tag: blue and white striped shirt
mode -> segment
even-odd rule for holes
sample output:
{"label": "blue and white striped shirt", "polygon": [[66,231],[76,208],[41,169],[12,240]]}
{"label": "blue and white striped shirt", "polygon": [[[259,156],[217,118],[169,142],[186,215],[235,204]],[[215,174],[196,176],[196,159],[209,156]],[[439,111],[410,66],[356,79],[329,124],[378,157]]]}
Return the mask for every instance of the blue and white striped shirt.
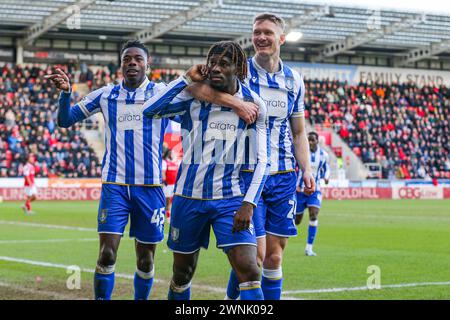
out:
{"label": "blue and white striped shirt", "polygon": [[[263,101],[253,92],[244,85],[239,84],[239,89],[235,96],[241,99],[251,100],[259,105],[260,111],[257,121],[251,125],[247,125],[231,108],[199,101],[195,99],[183,90],[187,85],[182,77],[168,84],[165,91],[152,98],[144,104],[144,115],[151,117],[168,117],[180,114],[183,149],[183,159],[179,169],[175,189],[175,194],[191,198],[202,199],[219,199],[245,195],[244,200],[255,205],[257,204],[269,170],[268,159],[268,130],[266,120],[266,107]],[[248,132],[254,132],[257,153],[255,169],[251,183],[246,192],[243,184],[240,180],[240,171],[245,151],[245,142]]]}
{"label": "blue and white striped shirt", "polygon": [[70,108],[70,94],[62,92],[60,98],[58,114],[58,124],[63,127],[67,127],[96,113],[102,112],[105,122],[105,144],[106,148],[102,163],[102,183],[114,183],[130,185],[162,185],[162,149],[165,129],[168,123],[169,119],[151,119],[143,116],[143,104],[166,85],[160,83],[156,84],[146,79],[136,90],[125,88],[123,84],[115,85],[108,85],[90,93],[74,106]]}
{"label": "blue and white striped shirt", "polygon": [[[330,169],[328,161],[329,158],[327,152],[317,146],[317,150],[314,152],[311,151],[311,168],[312,174],[315,180],[316,187],[315,191],[320,191],[320,179],[329,179],[330,175]],[[303,191],[304,185],[303,177],[303,173],[300,169],[298,176],[297,184]]]}
{"label": "blue and white striped shirt", "polygon": [[[290,129],[290,119],[294,117],[304,117],[304,99],[305,89],[303,79],[298,72],[285,65],[280,61],[280,71],[273,73],[269,73],[258,65],[254,57],[248,60],[248,76],[246,80],[248,86],[262,98],[266,104],[268,112],[268,124],[270,132],[270,174],[289,171],[294,171],[296,162],[294,156],[292,139]],[[244,169],[253,169],[251,165]]]}

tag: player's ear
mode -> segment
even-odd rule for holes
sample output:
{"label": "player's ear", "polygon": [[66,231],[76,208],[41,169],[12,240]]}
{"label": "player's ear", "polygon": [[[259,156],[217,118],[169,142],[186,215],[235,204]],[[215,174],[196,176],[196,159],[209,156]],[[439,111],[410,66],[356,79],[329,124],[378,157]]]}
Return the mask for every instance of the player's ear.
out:
{"label": "player's ear", "polygon": [[283,45],[284,44],[286,40],[286,36],[285,33],[282,33],[280,36],[280,45]]}
{"label": "player's ear", "polygon": [[147,61],[146,67],[146,71],[150,71],[151,70],[151,66],[152,60],[151,56],[148,56]]}

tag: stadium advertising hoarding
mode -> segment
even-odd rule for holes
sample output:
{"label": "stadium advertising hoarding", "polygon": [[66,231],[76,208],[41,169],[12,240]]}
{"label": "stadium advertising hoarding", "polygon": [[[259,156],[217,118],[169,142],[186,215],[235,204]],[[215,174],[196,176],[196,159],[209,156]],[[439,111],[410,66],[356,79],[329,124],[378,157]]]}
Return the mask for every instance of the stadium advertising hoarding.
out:
{"label": "stadium advertising hoarding", "polygon": [[[38,200],[47,200],[56,201],[60,200],[65,201],[78,201],[99,200],[100,198],[101,188],[77,188],[71,187],[59,188],[45,187],[43,188],[37,188],[37,196]],[[0,197],[5,201],[21,201],[25,199],[24,188],[0,188]]]}
{"label": "stadium advertising hoarding", "polygon": [[[408,185],[402,181],[390,184],[386,183],[381,187],[377,180],[372,180],[370,185],[365,181],[347,181],[347,183],[337,183],[339,180],[331,180],[329,186],[322,186],[321,189],[324,199],[339,200],[374,199],[445,199],[450,198],[450,187],[448,183],[437,186],[416,184],[418,185]],[[99,200],[101,191],[101,183],[100,179],[52,179],[38,178],[36,182],[38,193],[38,199],[43,200],[68,200],[72,201]],[[7,179],[3,177],[0,181],[0,198],[6,201],[22,201],[24,197],[23,179],[17,178]]]}
{"label": "stadium advertising hoarding", "polygon": [[[100,200],[101,184],[100,179],[53,179],[39,178],[35,180],[37,188],[37,196],[39,200],[77,200],[81,201],[88,200]],[[22,201],[25,197],[23,185],[23,179],[19,178],[14,178],[6,179],[0,179],[0,197],[5,201]]]}
{"label": "stadium advertising hoarding", "polygon": [[0,48],[0,61],[7,62],[12,62],[14,59],[14,53],[13,49],[4,48]]}
{"label": "stadium advertising hoarding", "polygon": [[372,188],[364,187],[342,188],[338,188],[330,187],[328,188],[322,188],[321,191],[324,199],[341,200],[371,199],[392,199],[392,188]]}
{"label": "stadium advertising hoarding", "polygon": [[152,61],[152,65],[154,66],[170,68],[188,68],[192,66],[198,64],[205,64],[205,57],[196,57],[174,56],[165,56],[154,54],[151,55]]}
{"label": "stadium advertising hoarding", "polygon": [[450,72],[419,69],[403,68],[392,68],[380,67],[347,65],[327,64],[309,63],[287,62],[288,65],[299,71],[304,75],[305,79],[312,79],[324,80],[329,79],[341,81],[346,81],[353,86],[361,82],[379,82],[387,84],[396,83],[412,83],[420,87],[427,85],[436,86],[445,85],[450,87]]}
{"label": "stadium advertising hoarding", "polygon": [[417,187],[408,186],[398,187],[396,186],[392,188],[392,199],[444,199],[444,188],[440,186],[415,186]]}
{"label": "stadium advertising hoarding", "polygon": [[45,63],[56,62],[67,62],[71,60],[78,61],[82,61],[94,64],[107,63],[111,62],[117,64],[119,59],[118,58],[118,54],[115,52],[104,52],[98,53],[67,51],[52,51],[44,50],[34,51],[24,50],[23,54],[25,62],[41,62]]}

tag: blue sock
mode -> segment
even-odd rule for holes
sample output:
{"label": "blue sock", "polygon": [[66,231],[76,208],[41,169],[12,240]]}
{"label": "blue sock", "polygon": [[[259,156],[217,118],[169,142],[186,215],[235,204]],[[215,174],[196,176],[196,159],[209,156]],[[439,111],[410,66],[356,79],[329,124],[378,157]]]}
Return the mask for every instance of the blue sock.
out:
{"label": "blue sock", "polygon": [[314,220],[316,221],[310,221],[308,229],[308,235],[307,244],[309,245],[313,245],[317,233],[318,225],[318,220]]}
{"label": "blue sock", "polygon": [[183,286],[179,286],[175,285],[172,280],[168,293],[168,300],[190,300],[191,292],[191,283],[189,283]]}
{"label": "blue sock", "polygon": [[264,300],[263,292],[262,291],[261,286],[261,282],[259,281],[251,281],[253,282],[249,282],[241,283],[239,286],[240,290],[241,300]]}
{"label": "blue sock", "polygon": [[153,280],[154,272],[153,270],[147,273],[138,270],[135,272],[134,279],[134,299],[137,300],[148,300],[149,295],[153,284]]}
{"label": "blue sock", "polygon": [[282,271],[281,267],[275,270],[263,269],[262,274],[262,280],[261,285],[263,292],[265,300],[281,300],[282,284]]}
{"label": "blue sock", "polygon": [[240,293],[239,286],[239,281],[236,274],[234,270],[232,269],[230,273],[227,289],[227,298],[230,300],[235,300],[239,297]]}
{"label": "blue sock", "polygon": [[94,277],[94,287],[95,299],[98,300],[111,300],[111,296],[114,288],[115,277],[115,273],[114,272],[108,273],[107,274],[95,272]]}

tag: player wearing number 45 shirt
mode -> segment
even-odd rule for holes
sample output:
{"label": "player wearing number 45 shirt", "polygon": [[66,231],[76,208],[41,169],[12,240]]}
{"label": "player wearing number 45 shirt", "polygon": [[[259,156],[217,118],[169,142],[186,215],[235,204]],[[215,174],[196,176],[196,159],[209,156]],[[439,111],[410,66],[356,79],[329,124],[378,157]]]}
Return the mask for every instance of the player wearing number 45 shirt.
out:
{"label": "player wearing number 45 shirt", "polygon": [[[241,100],[252,101],[258,105],[260,110],[256,123],[248,126],[232,109],[216,104],[208,104],[200,100],[195,99],[184,89],[193,79],[182,77],[170,83],[166,91],[146,102],[144,115],[154,117],[181,116],[183,159],[179,170],[175,188],[168,246],[174,253],[173,275],[168,295],[169,299],[190,299],[190,283],[196,267],[200,248],[208,248],[211,227],[213,228],[217,242],[217,247],[223,249],[238,277],[242,300],[254,300],[263,298],[260,282],[260,274],[256,259],[256,239],[252,222],[253,211],[258,203],[268,171],[268,134],[265,103],[243,83],[248,68],[245,54],[237,43],[229,41],[215,43],[207,54],[207,66],[196,66],[202,76],[196,77],[195,81],[200,81],[206,76],[212,88],[230,94]],[[257,152],[256,157],[251,161],[255,166],[247,188],[241,180],[240,171],[245,153],[245,142],[248,135]]]}
{"label": "player wearing number 45 shirt", "polygon": [[114,288],[116,256],[120,241],[129,219],[131,220],[130,237],[134,237],[137,260],[137,267],[134,278],[134,299],[148,299],[153,282],[154,270],[153,260],[156,244],[164,239],[164,218],[165,198],[162,190],[161,171],[162,160],[161,158],[164,132],[169,120],[143,118],[143,103],[164,87],[162,83],[156,84],[148,80],[145,73],[149,68],[149,54],[147,48],[138,41],[127,41],[121,51],[121,67],[124,79],[120,84],[106,86],[92,92],[74,106],[70,106],[71,89],[68,76],[58,68],[56,74],[48,76],[61,91],[58,113],[58,125],[66,128],[99,112],[103,115],[105,122],[105,144],[106,148],[102,164],[102,188],[98,214],[98,228],[100,247],[94,279],[94,289],[95,299],[110,300]]}
{"label": "player wearing number 45 shirt", "polygon": [[318,216],[320,208],[321,208],[322,196],[320,189],[320,181],[323,177],[326,185],[329,182],[330,172],[328,161],[328,154],[318,146],[318,135],[315,131],[308,134],[308,139],[310,147],[312,172],[316,183],[316,191],[310,195],[304,194],[304,183],[302,179],[303,173],[301,169],[299,172],[299,177],[297,187],[297,208],[295,221],[296,225],[300,225],[304,211],[307,207],[309,211],[309,222],[307,242],[305,250],[305,255],[310,256],[316,256],[316,253],[312,250],[318,227]]}

